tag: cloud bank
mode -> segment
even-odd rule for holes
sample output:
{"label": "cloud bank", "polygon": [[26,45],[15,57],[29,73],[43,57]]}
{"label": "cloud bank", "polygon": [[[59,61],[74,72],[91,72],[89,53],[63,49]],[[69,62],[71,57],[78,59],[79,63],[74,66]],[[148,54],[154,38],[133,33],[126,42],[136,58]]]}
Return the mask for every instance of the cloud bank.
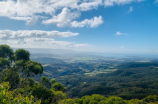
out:
{"label": "cloud bank", "polygon": [[106,8],[107,7],[117,5],[121,5],[128,4],[134,2],[140,2],[145,0],[104,0],[104,4]]}
{"label": "cloud bank", "polygon": [[62,37],[64,38],[74,36],[80,35],[77,33],[73,33],[69,31],[67,32],[52,31],[48,31],[32,30],[33,31],[25,30],[14,31],[8,30],[0,30],[0,43],[3,44],[8,44],[12,46],[20,47],[31,48],[71,48],[86,47],[91,45],[85,44],[76,44],[71,42],[63,41],[57,41],[54,39],[52,38]]}

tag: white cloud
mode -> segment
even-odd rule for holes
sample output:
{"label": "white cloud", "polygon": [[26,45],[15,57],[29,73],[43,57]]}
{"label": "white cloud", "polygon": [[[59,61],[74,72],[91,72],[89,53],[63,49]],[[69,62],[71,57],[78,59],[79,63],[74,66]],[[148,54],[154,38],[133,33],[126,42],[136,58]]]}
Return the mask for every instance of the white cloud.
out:
{"label": "white cloud", "polygon": [[[9,0],[5,1],[0,1],[0,16],[5,16],[9,17],[14,15],[16,12],[15,5],[17,4],[13,1]],[[12,8],[11,9],[11,7],[12,7]]]}
{"label": "white cloud", "polygon": [[132,12],[133,11],[133,7],[130,7],[128,12]]}
{"label": "white cloud", "polygon": [[116,32],[116,35],[121,35],[121,32]]}
{"label": "white cloud", "polygon": [[128,4],[132,2],[140,2],[145,0],[104,0],[104,4],[106,8],[107,7],[117,5],[121,5]]}
{"label": "white cloud", "polygon": [[[81,11],[87,11],[87,10],[97,9],[99,5],[102,5],[103,3],[102,3],[102,0],[89,0],[89,2],[83,2],[79,5],[79,7],[78,6],[79,10],[81,10]],[[88,1],[88,0],[87,0]]]}
{"label": "white cloud", "polygon": [[117,34],[115,35],[129,35],[126,33],[122,33],[119,31],[115,33]]}
{"label": "white cloud", "polygon": [[56,16],[53,16],[53,18],[46,20],[45,20],[41,23],[46,24],[53,24],[51,23],[57,24],[58,28],[59,27],[69,26],[71,21],[76,18],[80,16],[80,12],[70,12],[70,10],[66,8],[63,8],[61,13]]}
{"label": "white cloud", "polygon": [[71,22],[71,26],[74,27],[80,27],[89,26],[95,28],[93,27],[98,27],[99,25],[103,23],[102,16],[98,16],[100,17],[95,17],[91,19],[90,20],[86,19],[80,22],[75,21]]}
{"label": "white cloud", "polygon": [[55,48],[62,49],[75,48],[84,47],[88,47],[92,45],[86,44],[76,44],[71,42],[63,41],[57,41],[53,39],[45,38],[23,38],[25,39],[11,40],[4,40],[6,41],[2,40],[0,42],[2,44],[7,44],[13,47],[16,47],[21,48],[19,47],[26,48],[47,48],[51,49]]}
{"label": "white cloud", "polygon": [[84,27],[86,26],[91,27],[95,28],[93,27],[98,27],[99,25],[103,23],[102,16],[96,17],[93,18],[89,20],[90,19],[86,19],[80,22],[76,21],[71,21],[74,19],[80,16],[80,13],[78,12],[70,12],[70,10],[66,8],[63,8],[62,12],[58,15],[57,16],[53,16],[53,18],[48,20],[43,21],[42,23],[45,24],[57,24],[58,27],[70,26],[73,27]]}
{"label": "white cloud", "polygon": [[53,38],[58,37],[65,37],[76,36],[79,34],[77,33],[73,33],[69,31],[67,32],[52,31],[48,31],[34,30],[31,31],[27,30],[12,31],[10,30],[0,30],[0,39],[15,39],[28,38],[45,37]]}
{"label": "white cloud", "polygon": [[27,26],[28,25],[32,25],[37,24],[35,23],[39,20],[36,18],[32,18],[26,21]]}
{"label": "white cloud", "polygon": [[38,17],[10,17],[10,19],[19,20],[26,21],[27,26],[28,25],[32,25],[36,24],[37,20],[38,22]]}
{"label": "white cloud", "polygon": [[[133,2],[139,2],[144,0],[3,0],[1,1],[0,2],[0,16],[4,16],[10,18],[10,19],[21,20],[26,21],[26,24],[35,24],[38,20],[40,18],[42,19],[42,23],[47,24],[51,24],[51,23],[55,24],[59,27],[69,26],[74,27],[70,25],[72,21],[76,21],[79,22],[77,20],[73,20],[80,17],[82,11],[87,11],[95,9],[97,9],[99,5],[100,6],[105,5],[105,7],[110,6],[125,4]],[[47,17],[46,18],[42,18],[40,17],[44,15],[42,14],[46,14]],[[56,12],[59,11],[62,10],[62,12],[60,13]],[[85,20],[87,20],[86,17]],[[52,18],[49,17],[51,16]],[[92,27],[94,26],[89,26]],[[93,18],[95,18],[94,16]],[[95,24],[94,22],[93,24]]]}
{"label": "white cloud", "polygon": [[57,41],[54,39],[51,38],[60,37],[66,38],[65,37],[77,36],[79,34],[77,33],[73,33],[69,31],[67,32],[52,31],[48,31],[32,30],[33,31],[25,30],[14,31],[8,30],[0,30],[0,43],[3,44],[8,44],[12,46],[21,47],[30,48],[28,47],[33,48],[68,48],[77,47],[75,48],[80,47],[86,47],[91,45],[85,44],[76,44],[71,42],[63,41]]}
{"label": "white cloud", "polygon": [[31,17],[10,17],[10,19],[21,20],[26,21],[31,19]]}
{"label": "white cloud", "polygon": [[[100,5],[102,4],[102,0],[83,0],[85,1],[77,0],[39,0],[8,0],[4,1],[0,1],[0,16],[5,16],[11,19],[20,20],[26,21],[26,24],[35,24],[38,19],[37,17],[41,16],[43,12],[44,13],[52,16],[52,18],[48,19],[47,20],[43,18],[43,22],[41,23],[47,24],[51,24],[51,23],[55,24],[59,27],[68,26],[73,19],[75,19],[80,16],[80,12],[83,11],[85,11],[95,9]],[[59,14],[56,13],[57,10],[61,10],[62,8],[62,12]],[[71,12],[71,10],[73,11],[75,12]],[[67,9],[68,8],[70,9]],[[37,18],[34,18],[35,17]]]}

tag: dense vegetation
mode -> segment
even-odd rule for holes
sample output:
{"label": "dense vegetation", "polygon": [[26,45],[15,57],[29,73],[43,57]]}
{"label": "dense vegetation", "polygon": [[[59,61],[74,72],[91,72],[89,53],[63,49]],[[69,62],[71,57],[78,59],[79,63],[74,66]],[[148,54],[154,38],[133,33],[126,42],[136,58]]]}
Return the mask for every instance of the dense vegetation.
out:
{"label": "dense vegetation", "polygon": [[[1,82],[0,87],[0,103],[7,104],[15,104],[19,103],[26,104],[33,104],[31,103],[40,104],[45,104],[56,103],[62,99],[68,98],[67,97],[65,93],[64,94],[65,90],[64,86],[60,83],[56,82],[56,80],[55,79],[49,80],[47,77],[43,76],[41,78],[39,82],[34,81],[31,77],[35,76],[36,75],[41,75],[43,72],[43,68],[42,64],[35,61],[30,60],[30,55],[29,51],[23,49],[19,49],[14,52],[13,51],[8,45],[0,45],[0,70],[1,68],[0,79]],[[10,83],[5,83],[5,82],[9,82]]]}
{"label": "dense vegetation", "polygon": [[44,57],[40,57],[32,58],[32,59],[42,63],[44,66],[44,75],[50,78],[54,77],[59,82],[60,82],[65,85],[67,89],[66,92],[68,96],[72,98],[77,97],[81,97],[86,95],[99,94],[106,96],[118,96],[122,98],[127,100],[135,98],[143,99],[145,97],[149,95],[157,95],[158,93],[158,62],[151,58],[138,58],[140,57],[132,58],[125,58],[119,59],[99,57],[90,56],[90,58],[85,56],[75,57],[73,55],[71,59],[71,56],[70,56],[64,59],[59,58],[56,56],[58,58],[47,56],[42,56]]}
{"label": "dense vegetation", "polygon": [[[111,95],[115,96],[119,96],[123,98],[124,99],[128,99],[137,98],[141,99],[149,95],[157,95],[158,93],[158,73],[157,66],[158,68],[158,63],[153,62],[147,63],[141,63],[134,62],[130,63],[126,63],[125,65],[121,65],[116,68],[119,70],[110,73],[106,73],[98,74],[94,76],[90,76],[84,75],[85,76],[77,75],[69,75],[61,77],[58,77],[57,80],[58,81],[64,84],[67,88],[67,94],[72,97],[81,97],[85,95],[99,94],[107,96],[111,96]],[[146,66],[146,64],[150,64],[150,66]]]}
{"label": "dense vegetation", "polygon": [[94,58],[89,61],[85,61],[86,57],[83,61],[73,61],[69,63],[60,59],[50,58],[47,57],[43,58],[32,58],[34,61],[31,60],[30,56],[30,52],[24,49],[18,49],[14,52],[8,45],[0,45],[0,103],[5,104],[15,104],[19,103],[24,104],[157,104],[158,102],[158,86],[158,62],[131,62],[125,63],[121,60],[107,60],[101,59],[97,60]]}

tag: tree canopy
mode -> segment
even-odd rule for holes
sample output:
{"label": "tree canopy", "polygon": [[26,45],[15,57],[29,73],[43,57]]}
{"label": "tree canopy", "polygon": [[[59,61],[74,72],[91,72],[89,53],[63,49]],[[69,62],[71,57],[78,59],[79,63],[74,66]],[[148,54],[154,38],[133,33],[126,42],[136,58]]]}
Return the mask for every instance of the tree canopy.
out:
{"label": "tree canopy", "polygon": [[30,52],[24,49],[19,49],[15,51],[15,60],[21,60],[26,61],[30,60]]}
{"label": "tree canopy", "polygon": [[0,73],[2,70],[12,67],[10,65],[10,61],[4,58],[0,58]]}
{"label": "tree canopy", "polygon": [[6,58],[11,61],[15,60],[14,59],[14,54],[13,49],[9,48],[11,47],[5,44],[1,44],[3,45],[0,45],[0,57],[2,58]]}

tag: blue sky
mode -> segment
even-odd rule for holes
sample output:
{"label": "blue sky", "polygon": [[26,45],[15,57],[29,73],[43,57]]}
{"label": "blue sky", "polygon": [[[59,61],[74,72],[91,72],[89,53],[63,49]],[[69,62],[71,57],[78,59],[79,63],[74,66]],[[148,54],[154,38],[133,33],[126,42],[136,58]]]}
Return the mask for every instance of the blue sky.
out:
{"label": "blue sky", "polygon": [[68,49],[80,51],[95,52],[100,52],[123,53],[148,53],[153,54],[158,53],[158,0],[0,0],[0,44],[7,44],[12,47],[21,48],[38,48],[61,49]]}

